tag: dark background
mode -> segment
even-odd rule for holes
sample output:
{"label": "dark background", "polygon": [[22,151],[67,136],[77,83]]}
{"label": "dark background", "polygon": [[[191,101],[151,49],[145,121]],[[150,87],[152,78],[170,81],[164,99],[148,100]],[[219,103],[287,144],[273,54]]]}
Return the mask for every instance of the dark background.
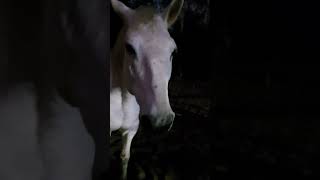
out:
{"label": "dark background", "polygon": [[[161,143],[168,148],[160,155],[151,155],[163,160],[145,160],[145,168],[152,166],[159,166],[163,169],[168,166],[174,166],[176,174],[180,174],[177,179],[231,179],[239,177],[253,179],[268,179],[278,177],[306,179],[318,177],[317,164],[319,153],[319,118],[318,114],[319,100],[318,70],[319,50],[319,27],[318,23],[319,15],[316,4],[308,1],[267,1],[269,2],[218,0],[204,1],[186,0],[183,15],[170,32],[175,39],[179,48],[178,55],[174,60],[172,87],[170,91],[173,108],[182,115],[177,117],[172,134],[166,138],[156,141]],[[208,116],[201,116],[200,110],[194,107],[195,102],[204,97],[211,102],[210,110],[205,112]],[[111,32],[112,36],[118,32],[119,21],[111,10]],[[147,155],[141,152],[141,158],[137,151],[136,155],[132,155],[133,163],[142,164]],[[126,2],[133,8],[148,2],[156,6],[154,1],[137,1]],[[195,89],[195,93],[184,96],[175,96],[177,89],[181,89],[178,94]],[[148,149],[148,146],[137,143],[135,148]],[[159,1],[162,6],[166,5],[168,1]],[[158,175],[170,170],[159,170]],[[210,17],[208,21],[204,21],[205,17]],[[169,149],[179,145],[175,150]],[[181,20],[184,26],[181,30]],[[136,141],[144,136],[138,136]]]}
{"label": "dark background", "polygon": [[216,105],[213,110],[213,119],[216,123],[217,141],[213,143],[213,161],[226,168],[220,170],[216,166],[214,175],[222,179],[233,177],[246,177],[250,179],[263,179],[279,177],[306,179],[318,176],[316,163],[319,151],[318,111],[319,103],[318,69],[319,49],[319,27],[316,23],[320,13],[315,9],[316,4],[306,1],[301,2],[289,1],[251,2],[235,2],[227,0],[223,1],[214,1],[213,18],[212,27],[215,32],[214,45],[215,43],[213,85]]}

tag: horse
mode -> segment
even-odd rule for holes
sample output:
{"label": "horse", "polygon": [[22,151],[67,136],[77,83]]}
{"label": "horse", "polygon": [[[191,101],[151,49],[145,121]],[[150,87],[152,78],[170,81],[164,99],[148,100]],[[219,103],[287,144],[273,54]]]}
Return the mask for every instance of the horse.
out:
{"label": "horse", "polygon": [[127,170],[130,157],[130,150],[132,141],[138,130],[139,126],[143,126],[148,129],[162,131],[169,131],[172,127],[175,115],[170,105],[168,93],[168,84],[171,77],[173,56],[177,51],[177,46],[174,40],[170,35],[168,30],[176,21],[180,13],[183,6],[184,0],[173,0],[164,10],[160,12],[149,6],[140,6],[133,10],[118,0],[111,0],[112,7],[123,22],[123,26],[119,33],[113,49],[111,50],[110,75],[110,137],[112,132],[119,130],[122,136],[121,163],[122,168],[121,179],[127,179]]}
{"label": "horse", "polygon": [[[108,165],[106,147],[109,139],[104,135],[109,129],[107,102],[108,97],[106,92],[109,70],[106,66],[106,61],[108,52],[107,21],[109,2],[102,0],[91,2],[84,0],[59,0],[53,1],[49,0],[14,3],[9,15],[4,17],[10,29],[14,36],[10,36],[10,58],[0,50],[0,148],[0,180],[16,180],[20,179],[31,180],[81,180],[98,179],[102,172],[106,170]],[[2,51],[3,36],[1,36],[0,47]],[[5,28],[0,34],[7,33]],[[2,58],[6,58],[4,62]]]}
{"label": "horse", "polygon": [[[45,16],[45,31],[43,40],[45,41],[46,56],[50,55],[47,66],[54,79],[59,78],[56,82],[59,93],[67,102],[80,111],[82,119],[87,131],[93,139],[95,148],[94,161],[92,172],[93,179],[100,179],[102,174],[108,169],[108,139],[105,135],[106,131],[109,131],[109,125],[105,117],[109,117],[108,108],[108,97],[106,91],[108,87],[108,66],[109,48],[108,43],[109,37],[108,18],[110,3],[104,0],[97,0],[93,2],[89,2],[85,0],[59,0],[51,1],[47,0],[43,11]],[[51,68],[57,66],[59,68]],[[44,80],[51,82],[50,80]]]}

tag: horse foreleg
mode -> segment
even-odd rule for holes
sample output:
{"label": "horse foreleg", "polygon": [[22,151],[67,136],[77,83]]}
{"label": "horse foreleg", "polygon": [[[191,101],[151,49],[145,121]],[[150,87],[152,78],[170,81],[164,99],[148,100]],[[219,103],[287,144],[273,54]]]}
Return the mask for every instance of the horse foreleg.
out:
{"label": "horse foreleg", "polygon": [[123,143],[121,155],[122,165],[122,174],[121,176],[122,180],[126,180],[127,178],[127,171],[130,155],[130,149],[133,138],[135,135],[137,131],[135,130],[126,130],[122,135],[122,141]]}

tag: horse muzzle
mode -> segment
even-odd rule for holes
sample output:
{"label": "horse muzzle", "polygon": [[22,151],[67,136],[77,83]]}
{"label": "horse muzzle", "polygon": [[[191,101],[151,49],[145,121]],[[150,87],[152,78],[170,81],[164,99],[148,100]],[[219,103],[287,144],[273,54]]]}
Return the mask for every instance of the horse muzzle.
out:
{"label": "horse muzzle", "polygon": [[144,130],[150,130],[162,132],[169,131],[172,127],[175,117],[175,113],[173,112],[169,112],[171,113],[162,114],[154,116],[155,115],[143,115],[142,114],[140,123],[141,125]]}

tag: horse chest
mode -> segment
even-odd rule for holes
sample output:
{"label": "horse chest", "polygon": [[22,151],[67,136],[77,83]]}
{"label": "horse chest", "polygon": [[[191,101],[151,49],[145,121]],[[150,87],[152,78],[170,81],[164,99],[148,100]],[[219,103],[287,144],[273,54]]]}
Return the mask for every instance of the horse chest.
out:
{"label": "horse chest", "polygon": [[136,101],[135,97],[128,93],[124,94],[123,95],[120,89],[115,89],[110,92],[110,130],[113,131],[120,130],[125,130],[133,128],[137,128],[139,124],[138,119],[140,109],[139,106]]}

